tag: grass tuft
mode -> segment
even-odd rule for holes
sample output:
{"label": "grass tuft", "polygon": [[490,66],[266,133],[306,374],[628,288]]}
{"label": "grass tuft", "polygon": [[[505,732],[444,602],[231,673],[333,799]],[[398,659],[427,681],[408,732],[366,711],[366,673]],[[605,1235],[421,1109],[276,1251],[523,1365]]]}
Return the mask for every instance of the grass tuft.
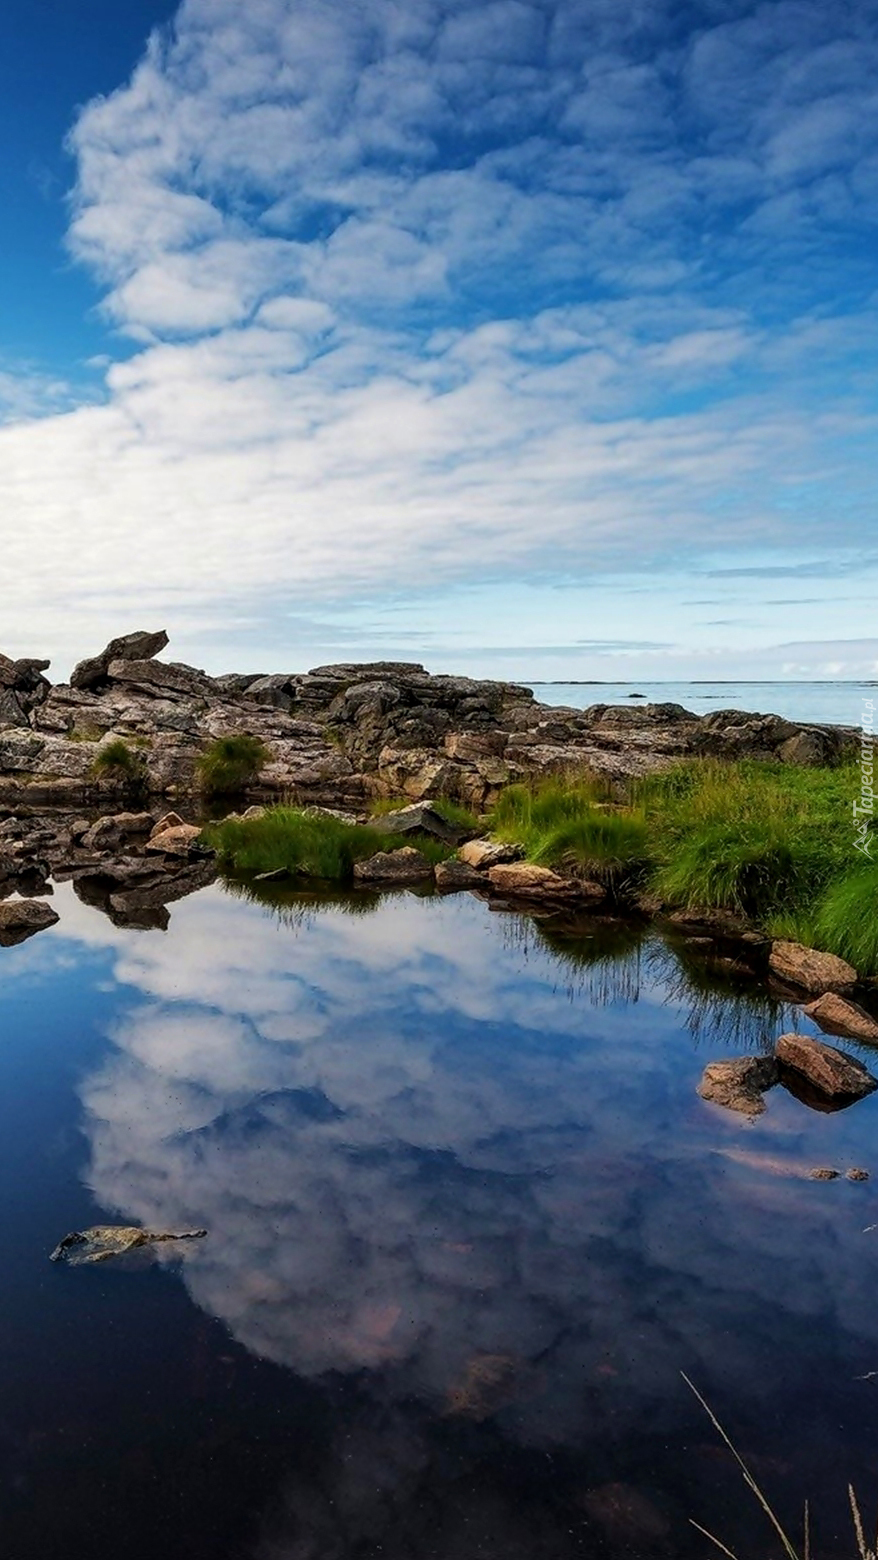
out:
{"label": "grass tuft", "polygon": [[[267,809],[262,816],[252,819],[228,819],[207,826],[206,836],[225,868],[247,873],[281,871],[342,883],[352,878],[354,862],[366,859],[380,851],[400,849],[399,835],[389,836],[376,825],[351,824],[324,814],[314,816],[293,807],[278,806]],[[414,845],[432,865],[447,858],[451,851],[439,840],[418,835],[406,837],[405,845]]]}
{"label": "grass tuft", "polygon": [[143,761],[141,756],[133,751],[127,742],[121,738],[115,738],[100,747],[92,761],[91,772],[96,777],[126,777],[133,781],[142,779],[143,774]]}
{"label": "grass tuft", "polygon": [[246,733],[235,733],[218,737],[199,758],[197,768],[202,789],[207,796],[226,796],[239,794],[256,781],[263,767],[271,759],[270,751],[261,739]]}

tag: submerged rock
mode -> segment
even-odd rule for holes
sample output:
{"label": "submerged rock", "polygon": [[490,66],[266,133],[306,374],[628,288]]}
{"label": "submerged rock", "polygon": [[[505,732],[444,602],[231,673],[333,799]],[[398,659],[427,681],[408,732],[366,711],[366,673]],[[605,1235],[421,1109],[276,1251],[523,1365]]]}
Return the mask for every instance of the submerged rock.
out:
{"label": "submerged rock", "polygon": [[172,1241],[204,1238],[208,1232],[204,1229],[179,1232],[154,1231],[138,1227],[124,1226],[94,1226],[81,1232],[75,1231],[65,1236],[50,1254],[50,1262],[65,1261],[71,1265],[93,1264],[148,1245]]}
{"label": "submerged rock", "polygon": [[792,941],[776,940],[772,944],[769,956],[769,966],[772,972],[786,982],[809,992],[819,993],[847,991],[857,983],[857,972],[852,966],[837,956],[806,947]]}
{"label": "submerged rock", "polygon": [[827,992],[818,999],[804,1007],[805,1014],[814,1020],[824,1032],[846,1038],[858,1039],[873,1043],[878,1042],[878,1022],[862,1007],[837,993]]}
{"label": "submerged rock", "polygon": [[359,882],[393,885],[424,881],[432,876],[433,868],[421,852],[411,847],[405,847],[391,852],[380,852],[366,860],[354,864],[354,878]]}
{"label": "submerged rock", "polygon": [[0,903],[0,946],[14,946],[24,941],[31,936],[58,923],[60,916],[47,904],[41,900],[18,900]]}
{"label": "submerged rock", "polygon": [[779,1081],[779,1071],[777,1063],[773,1057],[745,1057],[713,1062],[707,1065],[697,1090],[700,1097],[708,1101],[749,1116],[759,1115],[766,1109],[764,1093]]}
{"label": "submerged rock", "polygon": [[805,1077],[814,1088],[831,1098],[840,1096],[851,1098],[861,1097],[878,1088],[878,1081],[861,1062],[845,1053],[818,1040],[800,1034],[790,1033],[781,1036],[776,1043],[775,1056],[780,1063]]}

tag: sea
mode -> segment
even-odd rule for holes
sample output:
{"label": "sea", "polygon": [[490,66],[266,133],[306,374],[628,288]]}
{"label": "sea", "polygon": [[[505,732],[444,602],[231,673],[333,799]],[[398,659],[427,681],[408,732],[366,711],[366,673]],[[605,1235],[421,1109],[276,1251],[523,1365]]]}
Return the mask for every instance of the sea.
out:
{"label": "sea", "polygon": [[620,682],[587,681],[531,683],[537,700],[550,705],[584,708],[597,704],[620,704],[630,702],[674,702],[699,715],[722,709],[747,710],[762,713],[773,713],[794,721],[836,724],[852,727],[861,725],[870,701],[878,700],[878,681],[802,681],[695,681],[661,682],[636,681]]}

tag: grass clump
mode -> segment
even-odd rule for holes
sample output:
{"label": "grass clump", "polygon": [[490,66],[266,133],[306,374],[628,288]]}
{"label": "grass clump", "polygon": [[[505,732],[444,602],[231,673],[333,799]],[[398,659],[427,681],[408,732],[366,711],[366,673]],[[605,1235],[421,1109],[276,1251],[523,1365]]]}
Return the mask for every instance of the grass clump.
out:
{"label": "grass clump", "polygon": [[527,858],[536,864],[599,877],[618,886],[643,874],[648,862],[648,828],[642,808],[611,809],[603,799],[604,789],[600,778],[585,775],[567,781],[557,776],[534,785],[517,784],[509,787],[500,795],[491,818],[492,830],[498,839],[523,846]]}
{"label": "grass clump", "polygon": [[814,931],[819,946],[845,959],[860,972],[878,970],[878,919],[875,912],[878,907],[878,864],[858,868],[830,884],[818,902],[814,914]]}
{"label": "grass clump", "polygon": [[256,781],[262,769],[271,757],[269,749],[261,739],[246,733],[234,733],[218,737],[199,758],[197,768],[202,791],[209,796],[225,796],[239,794]]}
{"label": "grass clump", "polygon": [[115,738],[101,746],[92,761],[91,772],[95,778],[126,778],[133,782],[143,779],[143,761],[140,755],[136,753],[123,738]]}
{"label": "grass clump", "polygon": [[[312,814],[290,806],[275,806],[267,809],[261,817],[250,819],[227,819],[209,826],[206,832],[209,842],[217,852],[222,866],[243,873],[282,871],[337,882],[345,882],[352,877],[354,864],[379,852],[399,849],[403,843],[398,835],[390,836],[382,832],[379,825],[351,824],[327,814]],[[432,865],[451,855],[449,847],[437,840],[419,835],[405,838],[404,844],[415,846]]]}

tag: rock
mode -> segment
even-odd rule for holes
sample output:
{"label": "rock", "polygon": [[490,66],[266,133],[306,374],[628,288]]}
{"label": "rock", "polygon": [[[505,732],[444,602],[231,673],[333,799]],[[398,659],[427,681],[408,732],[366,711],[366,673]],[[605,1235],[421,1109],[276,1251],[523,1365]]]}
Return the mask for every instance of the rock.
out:
{"label": "rock", "polygon": [[864,1009],[852,1001],[834,992],[827,992],[817,1000],[805,1006],[803,1012],[816,1022],[824,1032],[846,1038],[857,1039],[874,1043],[878,1042],[878,1022]]}
{"label": "rock", "polygon": [[458,860],[471,867],[483,871],[498,865],[513,863],[520,860],[524,853],[522,847],[516,845],[497,842],[487,838],[480,838],[467,843],[460,848],[457,853]]}
{"label": "rock", "polygon": [[177,826],[171,826],[161,831],[156,837],[152,837],[147,841],[146,848],[147,852],[160,853],[177,856],[186,856],[197,847],[201,838],[202,830],[200,826],[184,823]]}
{"label": "rock", "polygon": [[422,853],[411,847],[405,847],[391,852],[380,852],[367,860],[354,864],[354,878],[361,883],[402,884],[423,881],[432,876],[433,868]]}
{"label": "rock", "polygon": [[458,859],[438,863],[435,869],[435,880],[437,888],[444,893],[485,888],[485,878],[475,868]]}
{"label": "rock", "polygon": [[524,863],[500,864],[490,868],[487,875],[492,888],[509,896],[528,899],[564,901],[582,900],[596,903],[606,898],[606,891],[601,885],[584,880],[564,878],[547,868]]}
{"label": "rock", "polygon": [[855,1167],[850,1169],[846,1172],[846,1179],[852,1182],[864,1182],[869,1180],[869,1172],[864,1169]]}
{"label": "rock", "polygon": [[265,806],[259,805],[252,805],[247,807],[241,815],[242,820],[251,821],[259,819],[265,816],[267,810]]}
{"label": "rock", "polygon": [[161,835],[171,829],[177,829],[185,826],[185,820],[177,813],[172,811],[165,814],[155,823],[150,832],[150,842],[156,841]]}
{"label": "rock", "polygon": [[167,634],[163,631],[152,633],[140,631],[112,640],[98,656],[81,662],[75,668],[70,679],[70,686],[75,689],[89,689],[101,683],[106,677],[111,663],[125,660],[146,661],[159,654],[169,643]]}
{"label": "rock", "polygon": [[[705,934],[715,939],[736,940],[753,935],[752,927],[745,917],[727,910],[704,907],[690,907],[671,911],[662,917],[669,924],[683,931],[691,930],[697,934]],[[760,942],[767,943],[768,938],[760,937]]]}
{"label": "rock", "polygon": [[149,1245],[171,1241],[205,1238],[208,1232],[204,1229],[177,1232],[155,1231],[137,1227],[115,1226],[95,1226],[80,1232],[72,1232],[63,1238],[51,1253],[49,1260],[55,1262],[64,1261],[71,1265],[93,1264]]}
{"label": "rock", "polygon": [[868,1094],[878,1087],[878,1082],[862,1063],[839,1050],[813,1038],[793,1033],[780,1036],[776,1044],[775,1053],[778,1062],[804,1076],[815,1089],[831,1098],[841,1096],[853,1098]]}
{"label": "rock", "polygon": [[848,990],[856,984],[857,973],[855,969],[837,956],[811,949],[791,941],[777,940],[772,943],[769,958],[769,966],[773,973],[783,980],[806,991],[817,993],[835,993]]}
{"label": "rock", "polygon": [[189,697],[201,700],[216,691],[211,679],[202,671],[181,664],[132,659],[111,661],[106,674],[112,682],[131,686],[142,693],[156,697]]}
{"label": "rock", "polygon": [[809,1171],[809,1179],[820,1181],[831,1181],[840,1178],[840,1172],[832,1168],[824,1167],[819,1167]]}
{"label": "rock", "polygon": [[153,827],[154,819],[150,813],[124,813],[104,816],[91,825],[81,837],[81,844],[84,849],[100,851],[114,849],[124,842],[149,834]]}
{"label": "rock", "polygon": [[438,811],[428,803],[414,803],[371,819],[372,825],[382,832],[391,834],[424,833],[432,836],[447,844],[457,845],[465,832],[446,821]]}
{"label": "rock", "polygon": [[40,900],[15,900],[0,904],[0,946],[13,946],[25,940],[36,933],[58,923],[60,917],[51,907]]}
{"label": "rock", "polygon": [[745,1057],[713,1062],[706,1066],[697,1090],[701,1098],[745,1115],[755,1116],[765,1111],[764,1093],[779,1081],[779,1069],[773,1057]]}

